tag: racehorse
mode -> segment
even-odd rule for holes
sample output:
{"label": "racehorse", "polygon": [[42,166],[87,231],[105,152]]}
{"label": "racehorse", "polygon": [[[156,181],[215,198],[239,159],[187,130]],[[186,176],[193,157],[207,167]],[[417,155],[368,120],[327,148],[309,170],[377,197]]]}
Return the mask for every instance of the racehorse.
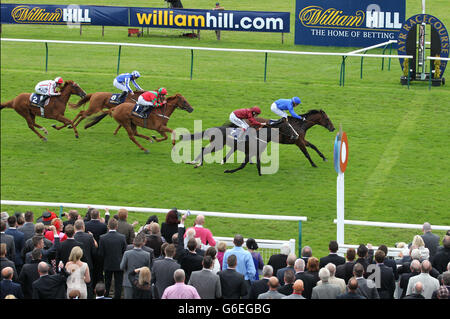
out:
{"label": "racehorse", "polygon": [[[27,121],[28,127],[44,141],[48,140],[38,132],[35,128],[42,130],[46,135],[49,132],[43,127],[35,123],[35,119],[36,115],[50,119],[54,119],[65,124],[63,126],[71,125],[74,123],[64,116],[66,106],[71,94],[75,94],[83,98],[87,95],[79,85],[73,81],[66,81],[61,88],[59,96],[50,97],[48,103],[43,110],[43,114],[40,107],[33,106],[30,101],[31,93],[22,93],[12,100],[5,103],[2,103],[0,109],[7,108],[12,108]],[[78,137],[78,133],[75,127],[73,127],[76,139]]]}
{"label": "racehorse", "polygon": [[[323,110],[311,110],[307,113],[302,115],[305,119],[305,121],[297,119],[292,117],[288,117],[288,123],[282,122],[278,124],[267,125],[268,128],[278,128],[280,133],[278,143],[283,144],[296,144],[314,168],[318,166],[312,160],[306,148],[307,147],[314,149],[325,162],[327,158],[319,151],[317,147],[305,139],[306,132],[312,127],[316,125],[323,126],[331,132],[336,129],[327,115]],[[196,168],[202,165],[204,155],[213,152],[219,151],[227,144],[233,146],[224,158],[222,164],[237,150],[241,150],[243,147],[235,139],[228,136],[226,131],[233,127],[237,127],[231,123],[226,123],[225,125],[194,134],[181,136],[182,140],[200,139],[206,136],[210,138],[210,144],[205,147],[202,147],[202,151],[193,162],[187,164],[194,164]],[[215,130],[219,130],[222,134],[223,140],[218,140],[214,139],[217,135]],[[256,121],[270,123],[269,119],[257,117]],[[271,139],[270,129],[265,140],[269,142]],[[258,163],[258,156],[265,150],[260,148],[256,158]],[[244,163],[236,170],[244,168],[247,163]],[[246,150],[246,160],[248,163],[249,155]],[[296,132],[291,132],[293,128]],[[234,172],[234,170],[224,172]],[[261,137],[257,135],[258,140]],[[247,145],[244,149],[248,149]],[[245,143],[249,143],[247,140]],[[197,163],[200,159],[201,161]]]}
{"label": "racehorse", "polygon": [[[150,137],[143,135],[137,133],[137,126],[146,128],[151,130],[155,130],[164,137],[158,139],[154,136],[151,136],[158,142],[160,142],[168,139],[166,132],[174,132],[167,125],[171,115],[177,107],[190,113],[194,110],[182,94],[177,93],[176,95],[167,98],[167,103],[158,108],[154,108],[150,114],[146,119],[136,117],[131,113],[136,103],[123,103],[111,109],[107,110],[102,114],[93,118],[90,122],[85,125],[85,129],[86,129],[94,125],[100,121],[107,115],[111,115],[116,120],[119,125],[115,132],[117,134],[118,129],[123,126],[127,132],[130,139],[142,150],[146,153],[150,152],[140,145],[134,137],[137,136],[152,141]],[[175,140],[172,138],[172,144],[175,145]]]}
{"label": "racehorse", "polygon": [[[113,93],[107,92],[96,92],[87,95],[75,104],[69,102],[69,107],[72,109],[77,109],[81,106],[85,104],[89,101],[89,106],[87,110],[83,110],[79,112],[73,120],[75,128],[81,121],[87,117],[99,112],[105,108],[109,109],[118,105],[117,103],[111,103],[111,98],[113,95]],[[136,102],[138,98],[144,91],[134,91],[132,96],[131,94],[127,95],[125,102]],[[60,129],[63,127],[56,127],[56,129]]]}

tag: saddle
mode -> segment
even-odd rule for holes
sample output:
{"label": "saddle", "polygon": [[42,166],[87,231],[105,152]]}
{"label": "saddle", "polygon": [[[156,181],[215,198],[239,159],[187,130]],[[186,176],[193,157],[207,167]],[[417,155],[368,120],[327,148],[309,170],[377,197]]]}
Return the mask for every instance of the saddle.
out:
{"label": "saddle", "polygon": [[44,95],[39,94],[35,93],[32,93],[30,97],[30,102],[32,106],[39,107],[43,107],[47,106],[50,100],[50,98],[47,98],[44,103],[44,105],[41,105],[41,101],[47,97]]}
{"label": "saddle", "polygon": [[115,93],[117,94],[112,94],[111,99],[110,97],[109,103],[113,104],[117,104],[118,105],[124,103],[124,102],[126,98],[125,96],[121,98],[120,99],[121,93]]}
{"label": "saddle", "polygon": [[144,119],[147,119],[153,108],[151,107],[147,107],[149,108],[145,109],[138,104],[136,103],[131,113],[133,116]]}

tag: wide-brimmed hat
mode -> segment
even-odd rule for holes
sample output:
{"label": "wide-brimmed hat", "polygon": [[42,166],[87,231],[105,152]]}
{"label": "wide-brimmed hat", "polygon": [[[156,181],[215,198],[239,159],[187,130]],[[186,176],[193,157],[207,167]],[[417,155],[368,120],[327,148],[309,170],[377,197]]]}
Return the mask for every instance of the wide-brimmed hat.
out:
{"label": "wide-brimmed hat", "polygon": [[46,212],[43,212],[42,216],[37,219],[37,222],[42,222],[43,224],[48,226],[51,225],[51,221],[56,218],[57,218],[57,216],[54,212],[48,211],[44,211]]}

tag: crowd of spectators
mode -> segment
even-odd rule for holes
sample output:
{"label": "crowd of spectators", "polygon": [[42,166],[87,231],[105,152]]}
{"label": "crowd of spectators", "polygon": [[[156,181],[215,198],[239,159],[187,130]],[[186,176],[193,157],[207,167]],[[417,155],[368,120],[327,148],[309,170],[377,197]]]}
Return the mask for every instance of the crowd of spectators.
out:
{"label": "crowd of spectators", "polygon": [[74,209],[59,219],[54,212],[45,211],[35,222],[33,213],[2,214],[0,231],[1,239],[0,259],[1,265],[0,298],[33,299],[259,299],[448,299],[450,295],[450,231],[442,238],[432,233],[430,223],[423,224],[423,234],[414,236],[409,244],[403,242],[396,245],[403,250],[397,258],[389,258],[387,245],[381,245],[374,249],[370,244],[348,249],[344,258],[338,254],[339,247],[336,241],[329,241],[329,254],[325,256],[315,256],[311,247],[304,246],[299,257],[286,245],[281,245],[279,253],[271,255],[265,265],[255,239],[236,234],[230,249],[224,241],[216,241],[211,230],[206,227],[205,216],[197,215],[191,227],[186,226],[187,215],[181,216],[175,208],[168,212],[161,227],[157,216],[152,216],[135,233],[138,223],[129,224],[127,209],[121,209],[113,217],[106,208],[104,218],[97,209],[90,208],[84,218]]}

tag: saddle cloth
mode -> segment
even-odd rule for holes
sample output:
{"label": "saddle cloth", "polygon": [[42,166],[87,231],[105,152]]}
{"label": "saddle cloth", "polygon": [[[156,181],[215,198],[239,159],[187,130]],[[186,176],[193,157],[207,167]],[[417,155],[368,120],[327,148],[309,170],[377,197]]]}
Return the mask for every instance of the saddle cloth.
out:
{"label": "saddle cloth", "polygon": [[124,98],[121,98],[119,101],[119,95],[120,97],[121,93],[115,93],[117,94],[112,94],[111,99],[110,97],[109,103],[114,104],[120,104],[124,102]]}
{"label": "saddle cloth", "polygon": [[[30,101],[32,106],[40,107],[39,102],[40,104],[41,98],[42,100],[45,96],[40,94],[34,93],[32,93],[30,97]],[[46,100],[44,106],[47,106],[50,100],[50,98],[46,98],[48,99]]]}
{"label": "saddle cloth", "polygon": [[147,119],[150,113],[153,108],[151,107],[149,107],[146,111],[142,112],[142,107],[138,104],[136,103],[132,111],[132,115],[138,117],[138,118]]}

